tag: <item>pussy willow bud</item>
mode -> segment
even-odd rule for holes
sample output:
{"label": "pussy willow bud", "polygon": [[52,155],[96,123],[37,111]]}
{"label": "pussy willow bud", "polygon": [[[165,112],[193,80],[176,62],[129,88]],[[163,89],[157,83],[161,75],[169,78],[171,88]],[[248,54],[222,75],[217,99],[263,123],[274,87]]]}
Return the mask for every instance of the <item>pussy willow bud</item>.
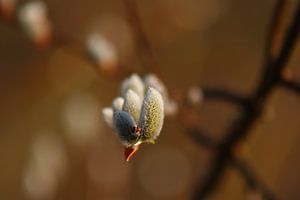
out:
{"label": "pussy willow bud", "polygon": [[165,86],[161,80],[154,74],[150,73],[151,74],[147,74],[144,78],[144,83],[146,88],[150,87],[154,88],[160,92],[164,99],[166,101],[168,98],[167,90]]}
{"label": "pussy willow bud", "polygon": [[113,117],[114,127],[123,145],[128,146],[132,146],[136,143],[138,135],[137,135],[135,131],[136,123],[135,123],[133,118],[129,113],[122,111],[116,111],[115,113],[114,111]]}
{"label": "pussy willow bud", "polygon": [[125,97],[125,101],[123,107],[123,111],[128,112],[134,119],[135,123],[138,123],[139,118],[140,114],[141,106],[141,101],[140,97],[132,90],[130,89],[126,91]]}
{"label": "pussy willow bud", "polygon": [[121,92],[120,90],[121,96],[125,97],[127,90],[131,89],[132,90],[142,99],[144,96],[145,89],[144,84],[140,77],[137,74],[133,74],[128,78],[123,81],[121,87]]}
{"label": "pussy willow bud", "polygon": [[[145,88],[144,84],[138,75],[134,74],[122,82],[120,91],[122,98],[117,98],[114,100],[112,109],[105,108],[102,112],[105,114],[103,119],[109,123],[110,117],[113,111],[113,127],[124,147],[124,153],[126,161],[129,161],[139,148],[142,143],[154,143],[162,128],[164,117],[164,100],[160,92],[156,89],[150,86],[144,96],[144,92]],[[153,75],[148,77],[149,81],[146,83],[159,83],[158,86],[161,90],[165,90],[157,78]],[[176,111],[177,105],[175,101],[173,104],[170,104],[172,112]]]}
{"label": "pussy willow bud", "polygon": [[102,69],[108,71],[114,71],[116,68],[118,64],[118,56],[116,47],[107,39],[103,36],[99,34],[93,34],[89,35],[87,39],[86,46],[88,52],[97,65]]}
{"label": "pussy willow bud", "polygon": [[43,199],[54,199],[57,194],[59,186],[59,183],[63,180],[65,175],[68,171],[68,162],[67,155],[65,151],[64,146],[61,140],[53,135],[48,134],[48,130],[46,132],[38,135],[33,144],[32,149],[32,154],[28,163],[25,167],[24,175],[23,180],[23,185],[25,192],[29,199],[34,199],[38,200]]}
{"label": "pussy willow bud", "polygon": [[199,104],[203,101],[203,97],[204,95],[202,90],[200,89],[202,88],[197,87],[193,87],[189,89],[188,92],[187,96],[188,100],[191,104]]}
{"label": "pussy willow bud", "polygon": [[125,101],[123,97],[118,97],[114,99],[112,103],[112,107],[115,113],[116,110],[117,111],[122,111],[124,103],[124,101]]}
{"label": "pussy willow bud", "polygon": [[165,101],[165,112],[166,116],[174,117],[178,112],[178,105],[176,101],[172,99],[167,99],[169,100]]}
{"label": "pussy willow bud", "polygon": [[148,74],[144,77],[144,83],[146,88],[150,87],[154,88],[159,91],[162,96],[165,103],[165,114],[168,116],[175,116],[178,110],[178,106],[176,102],[173,100],[169,98],[168,92],[166,87],[162,81],[154,74],[150,74],[152,73]]}
{"label": "pussy willow bud", "polygon": [[105,122],[109,127],[113,128],[113,109],[111,107],[107,107],[103,109],[102,110],[102,116]]}
{"label": "pussy willow bud", "polygon": [[141,113],[139,120],[139,127],[141,128],[142,140],[152,143],[154,142],[154,141],[158,136],[159,135],[162,128],[164,116],[164,104],[163,99],[161,95],[156,89],[149,87],[146,94],[142,104]]}
{"label": "pussy willow bud", "polygon": [[47,9],[46,4],[40,1],[32,1],[34,2],[29,2],[22,6],[19,13],[19,19],[26,32],[33,41],[39,46],[45,46],[49,42],[51,35],[52,29],[51,24],[48,18]]}

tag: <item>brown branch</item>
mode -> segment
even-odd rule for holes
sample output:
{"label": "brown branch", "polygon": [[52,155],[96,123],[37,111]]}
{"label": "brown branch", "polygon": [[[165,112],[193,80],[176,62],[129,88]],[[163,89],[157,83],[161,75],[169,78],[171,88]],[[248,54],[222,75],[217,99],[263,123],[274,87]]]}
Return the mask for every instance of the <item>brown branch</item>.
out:
{"label": "brown branch", "polygon": [[274,10],[270,27],[267,34],[266,41],[265,53],[264,57],[265,59],[265,63],[267,63],[274,60],[277,56],[280,44],[279,44],[282,37],[283,28],[284,22],[284,20],[287,14],[288,8],[288,0],[279,0],[281,1],[277,1]]}
{"label": "brown branch", "polygon": [[300,84],[293,81],[287,80],[282,80],[281,83],[282,86],[294,92],[299,95],[300,95]]}
{"label": "brown branch", "polygon": [[[249,104],[250,99],[246,96],[240,94],[226,89],[215,88],[205,87],[193,87],[191,93],[191,88],[189,91],[181,89],[173,90],[171,92],[171,96],[180,104],[186,107],[192,107],[196,105],[200,104],[205,100],[213,100],[225,102],[238,106],[245,107]],[[197,96],[195,101],[193,95]]]}
{"label": "brown branch", "polygon": [[259,98],[267,96],[271,90],[269,89],[275,85],[276,84],[280,82],[282,73],[283,73],[283,69],[289,58],[293,49],[296,44],[298,38],[300,22],[300,7],[298,3],[295,15],[290,25],[284,38],[284,41],[278,57],[274,62],[267,63],[267,67],[265,67],[271,69],[267,71],[266,70],[264,74],[263,75],[258,88],[256,91],[255,98]]}
{"label": "brown branch", "polygon": [[259,179],[251,168],[246,161],[242,160],[243,159],[234,158],[231,163],[240,173],[244,179],[246,183],[249,188],[259,192],[262,195],[263,199],[270,200],[272,200],[277,199],[272,191]]}
{"label": "brown branch", "polygon": [[266,41],[264,53],[264,65],[263,69],[264,71],[262,74],[262,81],[265,79],[264,75],[269,73],[272,69],[272,64],[274,61],[274,59],[278,57],[279,49],[282,39],[283,26],[284,18],[286,17],[288,9],[288,0],[277,0],[274,10],[274,11],[268,32],[266,35]]}
{"label": "brown branch", "polygon": [[180,122],[180,129],[184,132],[188,134],[194,141],[200,145],[209,149],[212,150],[216,149],[218,147],[218,143],[213,138],[208,135],[210,134],[205,134],[200,128],[201,124],[199,123],[201,119],[198,114],[193,107],[189,106],[185,101],[181,102],[180,103],[181,107],[180,108],[179,113],[176,119],[176,120]]}
{"label": "brown branch", "polygon": [[156,59],[150,43],[146,36],[146,34],[142,26],[142,24],[138,11],[137,5],[135,0],[123,0],[124,5],[125,5],[127,17],[132,29],[138,46],[138,50],[139,54],[142,59],[144,66],[144,67],[150,69],[147,71],[151,71],[155,73],[161,77],[162,75],[160,72],[158,63]]}
{"label": "brown branch", "polygon": [[196,192],[195,199],[202,199],[210,193],[215,187],[218,182],[221,178],[229,162],[232,158],[231,150],[234,145],[241,139],[246,136],[251,127],[256,120],[260,113],[259,109],[254,110],[251,106],[243,115],[243,116],[234,122],[232,129],[227,136],[220,145],[215,159],[204,181],[201,185],[202,185]]}
{"label": "brown branch", "polygon": [[206,99],[213,99],[225,101],[230,103],[242,106],[246,106],[249,100],[249,99],[239,94],[237,94],[228,90],[221,89],[215,88],[202,88],[202,91]]}
{"label": "brown branch", "polygon": [[[300,4],[298,4],[296,13],[286,33],[283,43],[282,48],[277,59],[273,62],[263,63],[266,65],[263,69],[270,69],[268,70],[264,70],[262,78],[250,102],[242,114],[240,118],[236,120],[231,128],[228,133],[223,142],[220,146],[215,160],[212,165],[211,169],[203,183],[200,183],[202,186],[198,188],[196,192],[195,199],[202,199],[208,195],[213,189],[215,189],[218,182],[222,176],[224,171],[228,165],[229,161],[232,160],[232,149],[238,141],[246,137],[249,133],[254,124],[257,120],[261,114],[265,106],[266,100],[269,95],[275,86],[279,84],[280,80],[281,74],[287,62],[290,57],[291,53],[295,46],[298,36],[299,32],[300,18]],[[272,20],[278,20],[276,17]]]}
{"label": "brown branch", "polygon": [[201,130],[197,129],[185,128],[184,131],[188,133],[188,134],[193,140],[195,142],[202,146],[207,148],[208,149],[212,150],[216,150],[218,146],[219,145],[217,141],[216,141],[212,138],[207,135],[209,134],[203,134],[205,133]]}

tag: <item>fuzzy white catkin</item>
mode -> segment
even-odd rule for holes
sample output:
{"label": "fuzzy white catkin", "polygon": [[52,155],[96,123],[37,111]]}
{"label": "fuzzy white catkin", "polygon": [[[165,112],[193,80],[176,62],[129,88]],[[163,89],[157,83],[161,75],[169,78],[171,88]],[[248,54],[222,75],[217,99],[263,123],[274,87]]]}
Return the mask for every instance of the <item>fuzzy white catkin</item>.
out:
{"label": "fuzzy white catkin", "polygon": [[172,99],[167,99],[169,100],[165,101],[165,112],[166,116],[175,116],[177,114],[178,110],[178,105],[176,101]]}
{"label": "fuzzy white catkin", "polygon": [[79,147],[83,147],[95,141],[96,138],[100,136],[99,133],[102,126],[99,122],[99,110],[100,108],[99,101],[95,98],[96,97],[88,92],[76,91],[66,98],[64,104],[62,116],[63,123],[66,129],[64,132],[72,144],[73,144]]}
{"label": "fuzzy white catkin", "polygon": [[99,34],[93,33],[88,36],[86,43],[86,47],[89,53],[96,63],[97,64],[101,67],[105,69],[115,68],[117,66],[118,60],[118,56],[116,47],[108,40],[103,36]]}
{"label": "fuzzy white catkin", "polygon": [[114,99],[112,103],[113,112],[114,111],[122,111],[124,103],[124,101],[125,101],[123,97],[118,97]]}
{"label": "fuzzy white catkin", "polygon": [[109,127],[113,128],[113,109],[111,107],[107,107],[103,109],[102,110],[102,116],[105,122]]}
{"label": "fuzzy white catkin", "polygon": [[131,138],[132,132],[132,128],[136,125],[133,118],[129,113],[122,111],[115,111],[113,115],[113,121],[114,127],[117,133],[117,134],[121,141],[123,145],[128,146],[132,145],[130,138]]}
{"label": "fuzzy white catkin", "polygon": [[173,116],[177,113],[178,109],[178,107],[177,103],[173,100],[169,98],[168,91],[166,87],[162,81],[154,74],[150,73],[151,74],[147,74],[144,78],[144,83],[146,88],[151,87],[152,87],[159,91],[161,94],[165,103],[165,114],[168,116]]}
{"label": "fuzzy white catkin", "polygon": [[132,90],[142,99],[144,96],[145,91],[145,87],[143,82],[140,77],[136,74],[132,74],[131,76],[123,81],[121,87],[121,92],[120,90],[121,96],[125,97],[127,90],[131,89]]}
{"label": "fuzzy white catkin", "polygon": [[159,135],[162,128],[164,116],[164,104],[163,99],[161,95],[156,89],[149,87],[146,94],[142,104],[141,113],[139,120],[139,127],[142,129],[142,133],[145,137],[146,141],[153,142]]}
{"label": "fuzzy white catkin", "polygon": [[167,89],[166,88],[162,81],[154,74],[150,73],[151,74],[147,74],[144,78],[144,83],[146,88],[151,87],[152,87],[159,91],[163,97],[165,101],[168,99]]}
{"label": "fuzzy white catkin", "polygon": [[50,23],[48,19],[47,12],[47,7],[45,3],[40,1],[32,1],[34,2],[29,2],[25,4],[20,8],[19,15],[19,19],[27,33],[32,39],[37,40],[46,37],[50,34],[51,28]]}
{"label": "fuzzy white catkin", "polygon": [[133,90],[130,89],[126,91],[125,97],[125,101],[123,107],[123,111],[127,112],[133,117],[135,122],[137,123],[140,115],[141,105],[142,103],[140,98]]}
{"label": "fuzzy white catkin", "polygon": [[52,199],[55,197],[59,184],[59,182],[63,179],[65,174],[67,173],[68,163],[67,157],[62,141],[58,138],[50,131],[43,131],[36,137],[33,143],[32,148],[32,154],[28,163],[25,168],[23,180],[23,186],[26,194],[28,198],[36,200],[45,199]]}
{"label": "fuzzy white catkin", "polygon": [[188,91],[188,92],[187,96],[190,103],[193,104],[198,104],[202,102],[204,97],[203,90],[202,92],[201,88],[197,87],[191,87]]}

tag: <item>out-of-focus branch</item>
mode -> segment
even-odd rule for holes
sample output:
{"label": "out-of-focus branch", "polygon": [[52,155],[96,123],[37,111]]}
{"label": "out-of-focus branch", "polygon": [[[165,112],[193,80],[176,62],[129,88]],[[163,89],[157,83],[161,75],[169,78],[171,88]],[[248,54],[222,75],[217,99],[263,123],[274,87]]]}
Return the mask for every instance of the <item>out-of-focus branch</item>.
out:
{"label": "out-of-focus branch", "polygon": [[128,20],[132,28],[138,47],[138,51],[143,61],[144,67],[151,69],[147,71],[151,71],[155,73],[161,77],[161,73],[160,72],[158,63],[156,59],[150,43],[146,36],[146,34],[142,26],[142,22],[141,22],[137,7],[136,0],[123,0],[124,4],[126,8],[126,12]]}
{"label": "out-of-focus branch", "polygon": [[178,117],[174,120],[176,120],[180,122],[182,131],[186,133],[197,143],[202,146],[206,147],[207,149],[214,150],[218,147],[218,142],[213,139],[209,134],[205,134],[205,132],[200,128],[201,124],[199,123],[201,119],[196,111],[185,102],[180,102],[182,107],[179,111]]}
{"label": "out-of-focus branch", "polygon": [[209,99],[223,100],[224,101],[238,105],[244,106],[248,103],[249,99],[239,94],[234,93],[228,90],[221,89],[217,88],[202,88],[204,98]]}
{"label": "out-of-focus branch", "polygon": [[259,192],[262,195],[263,199],[270,200],[272,200],[277,199],[273,193],[257,176],[245,160],[236,158],[233,158],[232,162],[231,163],[237,170],[241,174],[244,179],[246,183],[249,188]]}
{"label": "out-of-focus branch", "polygon": [[188,133],[189,135],[194,141],[195,142],[202,146],[207,148],[208,149],[212,150],[216,150],[218,146],[219,145],[217,141],[210,137],[201,130],[197,129],[186,128],[184,131]]}
{"label": "out-of-focus branch", "polygon": [[287,80],[282,80],[281,82],[282,86],[286,88],[292,90],[290,91],[294,91],[296,94],[300,95],[300,84],[293,81]]}
{"label": "out-of-focus branch", "polygon": [[262,76],[262,80],[260,81],[264,81],[265,77],[263,77],[267,74],[269,74],[272,69],[272,62],[273,64],[275,58],[278,56],[279,50],[280,45],[283,37],[282,35],[283,29],[284,19],[288,10],[288,0],[278,0],[276,3],[272,17],[271,21],[270,26],[266,35],[266,43],[264,51],[264,58],[263,62],[264,64]]}
{"label": "out-of-focus branch", "polygon": [[269,69],[271,70],[265,71],[264,72],[257,90],[256,91],[255,98],[265,98],[269,93],[274,85],[280,82],[284,67],[290,57],[291,53],[293,50],[296,44],[298,37],[299,33],[300,21],[300,6],[298,3],[297,8],[295,14],[288,28],[284,37],[283,43],[279,53],[278,57],[272,62],[267,63],[267,67],[264,67]]}
{"label": "out-of-focus branch", "polygon": [[288,0],[279,0],[281,1],[277,1],[274,10],[269,30],[268,31],[266,39],[265,53],[264,57],[265,59],[265,63],[272,62],[277,55],[278,53],[279,48],[283,30],[284,20],[287,14],[288,8]]}
{"label": "out-of-focus branch", "polygon": [[171,95],[179,102],[182,104],[185,104],[190,106],[194,106],[200,104],[205,100],[213,100],[225,102],[238,106],[245,107],[248,105],[250,100],[249,97],[243,95],[223,88],[200,87],[199,87],[191,87],[190,89],[186,90],[176,90],[172,91]]}
{"label": "out-of-focus branch", "polygon": [[256,120],[260,113],[260,110],[254,110],[254,106],[252,109],[248,109],[245,113],[243,113],[241,118],[238,119],[234,122],[232,127],[227,135],[227,137],[223,139],[222,143],[220,145],[215,159],[211,166],[210,170],[204,180],[204,182],[200,183],[202,185],[196,191],[195,195],[195,199],[202,199],[215,189],[217,184],[222,177],[227,166],[229,162],[232,158],[232,154],[231,151],[234,146],[236,142],[245,137],[249,132],[251,127]]}
{"label": "out-of-focus branch", "polygon": [[[200,183],[202,186],[198,188],[196,192],[195,199],[202,199],[208,195],[212,190],[216,188],[216,185],[222,176],[224,171],[232,157],[232,149],[238,141],[247,136],[256,121],[261,114],[265,106],[266,99],[269,95],[274,87],[279,84],[281,75],[284,68],[287,62],[290,57],[291,53],[295,46],[299,31],[300,21],[300,4],[298,4],[296,12],[294,17],[286,33],[283,43],[282,48],[277,58],[273,62],[263,63],[268,65],[263,68],[268,70],[263,71],[262,79],[259,84],[249,104],[242,114],[241,117],[234,122],[229,132],[221,144],[215,160],[212,165],[211,169],[203,183]],[[279,20],[276,16],[273,20]]]}

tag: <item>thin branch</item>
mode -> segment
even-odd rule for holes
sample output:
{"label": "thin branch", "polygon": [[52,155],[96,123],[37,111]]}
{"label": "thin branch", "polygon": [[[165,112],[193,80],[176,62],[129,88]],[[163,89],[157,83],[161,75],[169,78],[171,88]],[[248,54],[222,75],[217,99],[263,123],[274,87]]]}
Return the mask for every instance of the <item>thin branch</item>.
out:
{"label": "thin branch", "polygon": [[271,62],[276,58],[278,51],[280,40],[284,22],[284,20],[288,10],[288,0],[280,0],[276,2],[275,8],[273,13],[271,22],[270,27],[268,31],[266,39],[265,52],[264,59],[265,57],[265,63]]}
{"label": "thin branch", "polygon": [[152,71],[160,76],[161,76],[158,63],[156,60],[155,56],[150,43],[146,36],[146,34],[142,26],[142,24],[138,11],[137,5],[135,0],[123,0],[124,5],[125,5],[127,17],[132,29],[138,45],[138,51],[143,61],[144,67],[148,68]]}
{"label": "thin branch", "polygon": [[300,27],[300,3],[298,3],[297,8],[295,12],[295,16],[294,16],[292,21],[287,31],[287,33],[285,36],[283,44],[277,61],[275,65],[275,67],[279,68],[279,69],[281,73],[282,69],[285,65],[289,59],[291,55],[291,53],[296,45],[298,39]]}
{"label": "thin branch", "polygon": [[207,135],[209,134],[204,134],[204,132],[198,129],[186,129],[183,131],[186,131],[193,140],[195,142],[202,146],[203,146],[211,150],[216,150],[218,146],[218,142],[216,141],[212,138]]}
{"label": "thin branch", "polygon": [[300,84],[293,81],[287,80],[282,80],[281,82],[282,86],[283,86],[288,89],[290,89],[290,90],[295,92],[296,94],[300,95]]}
{"label": "thin branch", "polygon": [[202,185],[196,192],[195,199],[202,199],[215,189],[217,184],[224,174],[224,172],[229,162],[232,158],[231,150],[235,143],[247,135],[253,125],[260,114],[261,109],[249,108],[243,115],[243,116],[234,122],[233,126],[227,137],[223,141],[220,145],[218,152],[210,170]]}
{"label": "thin branch", "polygon": [[264,62],[263,60],[264,65],[262,75],[261,82],[265,80],[265,75],[270,73],[273,69],[272,70],[272,65],[275,59],[276,58],[277,58],[280,45],[279,45],[282,38],[279,37],[282,36],[283,22],[285,20],[283,20],[286,15],[287,9],[288,0],[278,0],[275,6],[274,12],[271,20],[270,27],[267,34],[266,35],[266,43],[264,52]]}
{"label": "thin branch", "polygon": [[194,106],[203,102],[203,100],[214,100],[226,102],[237,106],[241,106],[243,107],[247,106],[250,100],[248,97],[231,91],[226,89],[215,88],[201,87],[192,87],[192,88],[187,91],[187,90],[180,89],[174,90],[171,91],[171,96],[178,102],[183,105],[190,106]]}
{"label": "thin branch", "polygon": [[290,25],[287,30],[286,34],[283,41],[282,47],[279,54],[277,58],[274,62],[267,63],[267,67],[269,70],[264,72],[264,73],[260,82],[259,87],[256,92],[256,98],[259,98],[267,96],[271,90],[269,89],[272,87],[279,82],[280,82],[283,69],[288,61],[291,55],[291,53],[296,45],[299,33],[300,21],[300,3],[298,3],[296,11],[292,21]]}
{"label": "thin branch", "polygon": [[282,69],[287,62],[291,54],[291,53],[296,45],[296,43],[298,39],[300,27],[300,3],[298,3],[293,20],[290,25],[285,36],[284,40],[278,59],[277,64],[277,68]]}
{"label": "thin branch", "polygon": [[260,192],[263,198],[264,199],[269,200],[273,200],[277,199],[272,191],[260,180],[259,179],[251,168],[245,160],[234,158],[231,163],[240,173],[243,177],[246,183],[249,188],[254,189],[259,192]]}
{"label": "thin branch", "polygon": [[238,141],[246,137],[262,112],[265,106],[266,100],[272,90],[280,81],[280,77],[284,67],[290,57],[291,53],[295,46],[299,31],[300,19],[300,4],[298,4],[297,10],[291,24],[288,29],[283,43],[282,48],[278,57],[274,62],[267,63],[268,66],[263,69],[267,68],[271,70],[264,71],[263,78],[253,96],[250,102],[242,114],[240,118],[235,121],[232,126],[224,140],[221,144],[215,160],[212,165],[211,169],[207,176],[202,185],[196,192],[195,199],[202,199],[208,195],[213,189],[215,189],[218,182],[221,178],[229,162],[233,158],[231,151],[232,149]]}
{"label": "thin branch", "polygon": [[198,122],[202,121],[197,112],[196,113],[194,109],[184,102],[181,102],[181,106],[182,106],[176,119],[176,120],[180,121],[180,129],[182,129],[182,132],[189,134],[189,135],[194,141],[200,145],[205,147],[211,150],[213,150],[217,149],[218,145],[217,141],[214,140],[209,134],[205,134],[204,131],[202,131],[200,127],[202,125]]}
{"label": "thin branch", "polygon": [[231,103],[244,106],[249,102],[248,98],[244,97],[243,96],[232,92],[228,90],[221,89],[215,88],[202,88],[202,91],[206,99],[211,99],[222,100]]}

